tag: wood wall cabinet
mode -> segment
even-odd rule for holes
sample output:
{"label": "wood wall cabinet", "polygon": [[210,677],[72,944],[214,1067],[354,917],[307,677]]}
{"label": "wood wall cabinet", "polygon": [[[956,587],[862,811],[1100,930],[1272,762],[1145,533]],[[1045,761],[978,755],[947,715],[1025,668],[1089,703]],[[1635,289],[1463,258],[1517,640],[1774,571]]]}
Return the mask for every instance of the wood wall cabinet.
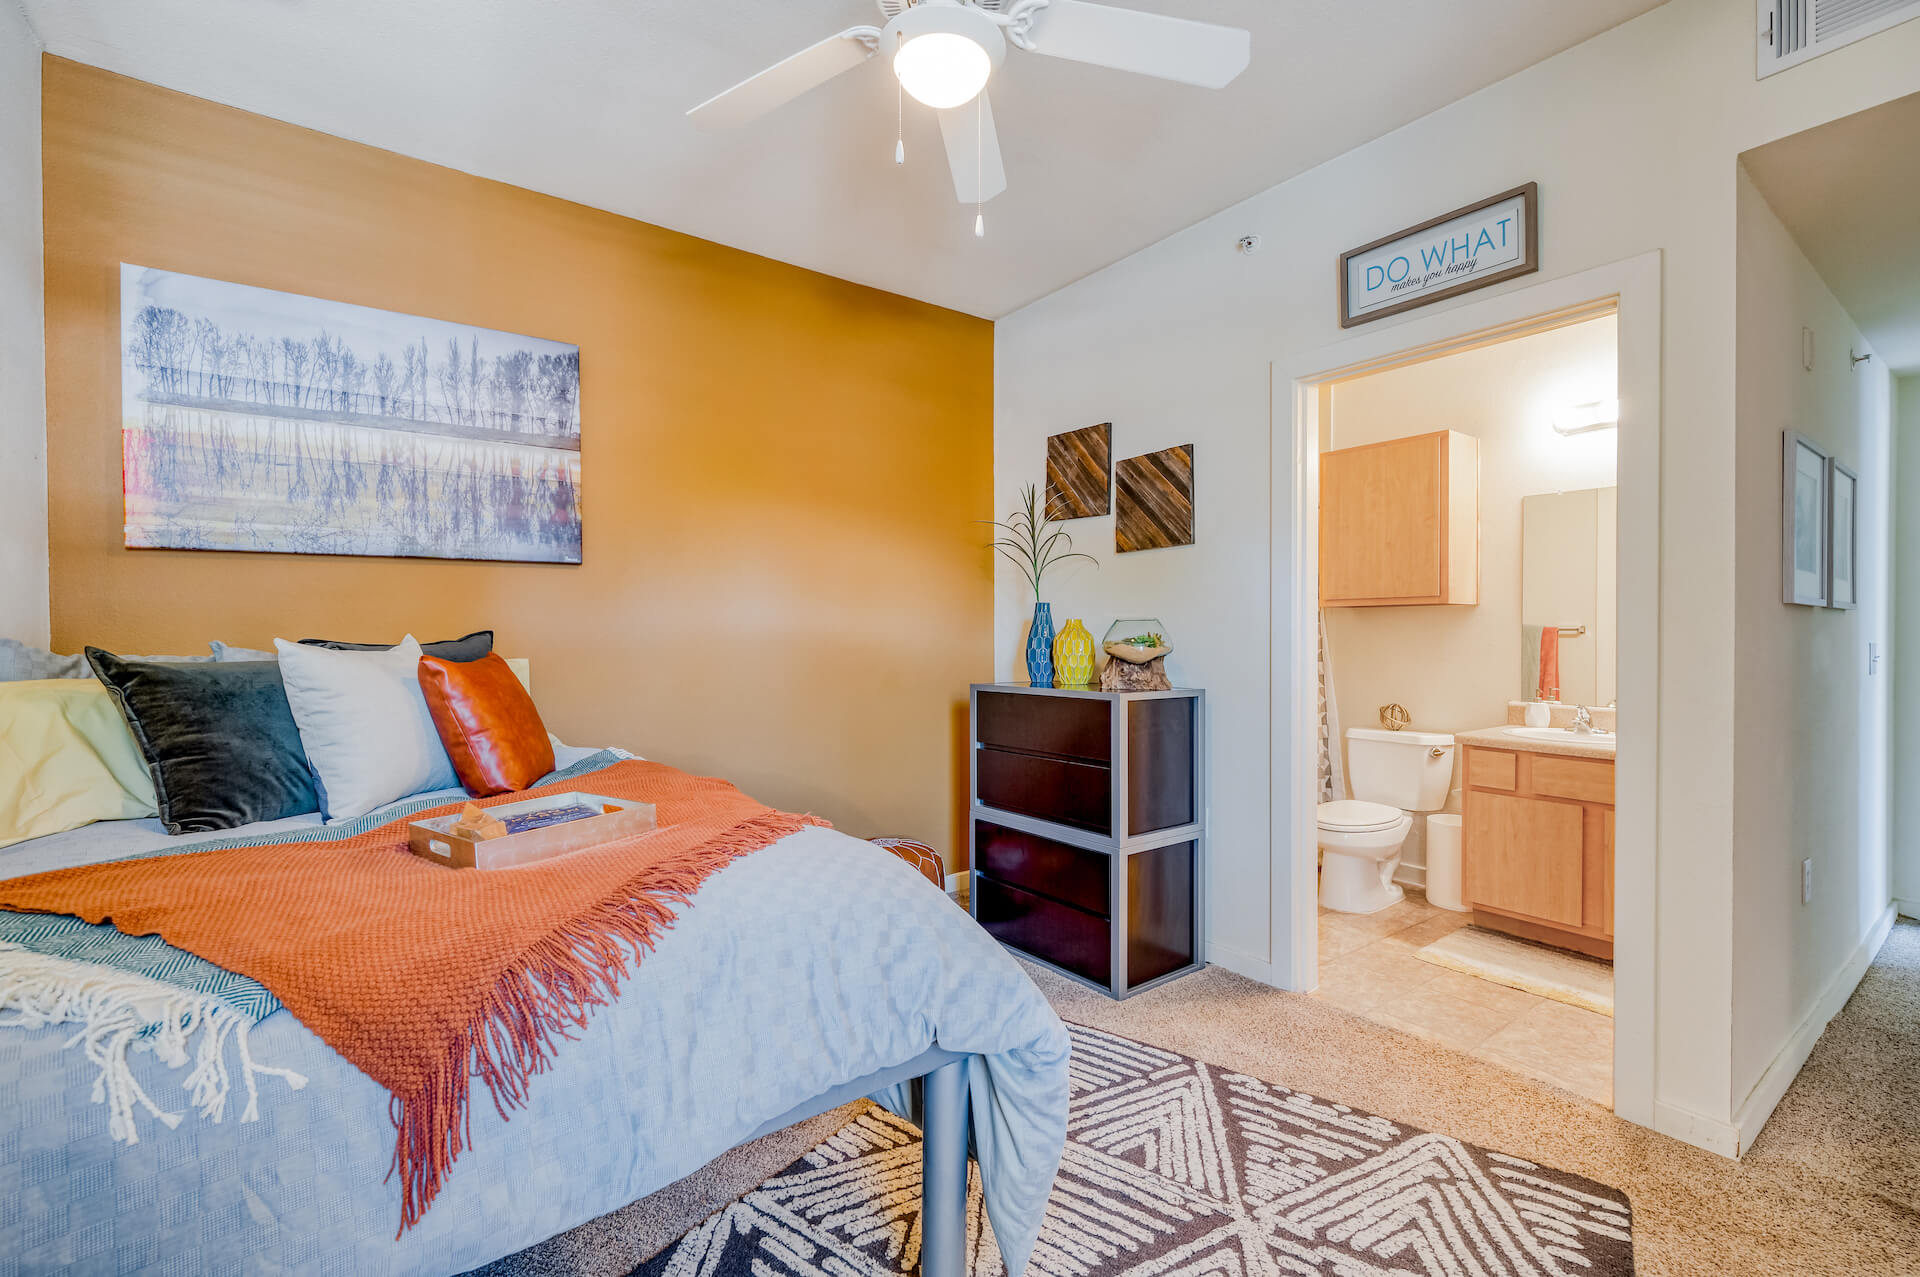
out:
{"label": "wood wall cabinet", "polygon": [[1443,431],[1324,452],[1320,459],[1319,589],[1321,607],[1478,604],[1479,540],[1479,440],[1459,432]]}
{"label": "wood wall cabinet", "polygon": [[980,925],[1007,946],[1119,999],[1203,965],[1205,820],[1204,695],[1196,690],[1120,693],[993,684],[972,687],[971,909]]}
{"label": "wood wall cabinet", "polygon": [[1463,825],[1464,888],[1477,925],[1608,959],[1612,958],[1613,896],[1614,764],[1609,761],[1466,746]]}

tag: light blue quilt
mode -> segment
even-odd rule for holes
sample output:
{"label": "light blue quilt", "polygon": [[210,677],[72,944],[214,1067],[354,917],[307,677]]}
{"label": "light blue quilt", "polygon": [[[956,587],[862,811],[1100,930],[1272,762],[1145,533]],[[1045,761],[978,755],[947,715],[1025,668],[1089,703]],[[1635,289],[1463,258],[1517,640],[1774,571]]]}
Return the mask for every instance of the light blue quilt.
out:
{"label": "light blue quilt", "polygon": [[[96,1071],[62,1029],[0,1028],[0,1277],[41,1272],[450,1274],[508,1254],[665,1187],[809,1098],[939,1046],[985,1058],[970,1071],[975,1141],[988,1213],[1011,1273],[1025,1266],[1066,1136],[1068,1036],[1039,991],[1002,949],[916,871],[880,848],[833,831],[811,827],[732,864],[709,879],[623,990],[532,1083],[527,1105],[505,1121],[476,1083],[470,1145],[422,1221],[398,1240],[399,1186],[386,1180],[395,1142],[386,1093],[270,1000],[251,1002],[253,1058],[307,1075],[302,1091],[262,1077],[259,1121],[240,1122],[237,1104],[218,1125],[190,1113],[175,1130],[143,1118],[136,1145],[111,1140],[106,1108],[90,1095]],[[0,878],[149,851],[131,831],[101,826],[0,851]],[[186,1110],[176,1074],[147,1053],[134,1055],[135,1075],[156,1101]],[[241,833],[285,841],[289,822]],[[585,776],[614,758],[598,754],[571,771]],[[223,990],[240,1007],[250,995],[244,980]]]}

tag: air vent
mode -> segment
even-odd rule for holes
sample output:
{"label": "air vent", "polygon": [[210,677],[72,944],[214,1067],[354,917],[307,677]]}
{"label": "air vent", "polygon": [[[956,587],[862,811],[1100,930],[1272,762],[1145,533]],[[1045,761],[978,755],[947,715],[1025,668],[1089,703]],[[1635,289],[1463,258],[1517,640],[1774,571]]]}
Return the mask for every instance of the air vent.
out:
{"label": "air vent", "polygon": [[1806,47],[1808,32],[1808,8],[1812,0],[1776,0],[1773,26],[1774,36],[1773,42],[1780,57],[1799,52]]}
{"label": "air vent", "polygon": [[1757,75],[1764,77],[1853,42],[1878,33],[1907,20],[1920,17],[1920,0],[1758,0],[1759,35],[1757,55]]}
{"label": "air vent", "polygon": [[1901,10],[1908,10],[1907,16],[1920,15],[1920,8],[1910,0],[1825,0],[1816,6],[1814,38],[1819,43],[1831,41],[1843,33],[1888,17],[1897,17]]}

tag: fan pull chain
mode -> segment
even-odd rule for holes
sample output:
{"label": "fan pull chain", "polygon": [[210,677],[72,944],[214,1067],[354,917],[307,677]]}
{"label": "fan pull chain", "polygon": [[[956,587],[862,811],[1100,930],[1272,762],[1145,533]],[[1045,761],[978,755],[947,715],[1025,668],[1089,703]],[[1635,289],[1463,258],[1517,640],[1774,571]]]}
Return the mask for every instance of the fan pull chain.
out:
{"label": "fan pull chain", "polygon": [[896,165],[903,165],[905,160],[903,126],[903,106],[904,90],[902,84],[896,79],[897,98],[896,121],[896,139],[895,161]]}
{"label": "fan pull chain", "polygon": [[984,188],[983,142],[984,126],[983,120],[985,95],[984,90],[976,99],[976,220],[974,226],[975,238],[984,238],[983,192]]}

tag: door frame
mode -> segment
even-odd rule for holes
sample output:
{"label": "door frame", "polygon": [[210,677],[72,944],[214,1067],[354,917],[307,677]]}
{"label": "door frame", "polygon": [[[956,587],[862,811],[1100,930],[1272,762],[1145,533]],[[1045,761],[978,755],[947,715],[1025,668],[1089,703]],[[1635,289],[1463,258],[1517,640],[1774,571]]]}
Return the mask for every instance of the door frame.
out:
{"label": "door frame", "polygon": [[1317,987],[1317,775],[1304,761],[1317,756],[1318,532],[1319,458],[1322,408],[1334,383],[1612,314],[1618,317],[1618,482],[1622,515],[1617,521],[1617,698],[1619,717],[1616,766],[1614,1111],[1637,1125],[1653,1126],[1656,1088],[1657,902],[1660,678],[1659,674],[1662,361],[1662,255],[1657,251],[1366,331],[1313,351],[1280,353],[1272,362],[1272,706],[1272,916],[1282,931],[1272,949],[1276,984],[1302,993]]}

